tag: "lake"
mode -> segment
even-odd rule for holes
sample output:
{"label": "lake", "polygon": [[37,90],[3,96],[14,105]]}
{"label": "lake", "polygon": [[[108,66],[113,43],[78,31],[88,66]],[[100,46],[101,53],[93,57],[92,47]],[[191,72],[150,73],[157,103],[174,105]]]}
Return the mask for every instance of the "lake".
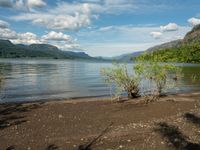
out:
{"label": "lake", "polygon": [[[26,101],[47,100],[73,98],[83,97],[104,96],[109,96],[110,92],[109,85],[105,84],[100,74],[100,69],[104,67],[109,67],[113,64],[106,62],[93,62],[69,60],[30,60],[26,59],[22,60],[8,59],[0,59],[0,63],[1,73],[3,76],[3,80],[1,84],[1,96],[0,102],[15,102]],[[191,92],[200,90],[200,65],[184,64],[177,64],[183,68],[183,76],[178,84],[179,89],[173,89],[169,90],[170,93],[185,92]],[[192,75],[195,75],[195,80],[193,80]]]}

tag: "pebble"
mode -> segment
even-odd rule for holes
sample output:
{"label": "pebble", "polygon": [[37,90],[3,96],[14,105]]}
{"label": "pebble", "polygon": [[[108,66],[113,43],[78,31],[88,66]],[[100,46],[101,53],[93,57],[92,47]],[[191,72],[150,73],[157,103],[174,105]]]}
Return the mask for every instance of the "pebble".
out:
{"label": "pebble", "polygon": [[128,141],[127,139],[127,142],[131,142],[130,138]]}
{"label": "pebble", "polygon": [[119,148],[123,148],[122,144],[121,146],[120,144]]}
{"label": "pebble", "polygon": [[59,114],[58,118],[59,116],[59,119],[63,118],[63,115]]}

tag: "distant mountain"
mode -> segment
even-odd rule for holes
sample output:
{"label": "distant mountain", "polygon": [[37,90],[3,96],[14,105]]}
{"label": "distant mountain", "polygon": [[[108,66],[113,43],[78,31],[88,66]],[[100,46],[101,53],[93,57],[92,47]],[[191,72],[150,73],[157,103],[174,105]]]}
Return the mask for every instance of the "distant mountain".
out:
{"label": "distant mountain", "polygon": [[134,57],[140,56],[139,55],[144,52],[141,51],[136,51],[138,52],[135,52],[127,54],[119,55],[121,56],[112,57],[113,60],[122,61],[126,61],[124,62],[130,61],[132,61],[130,60]]}
{"label": "distant mountain", "polygon": [[195,26],[190,32],[188,32],[182,41],[183,44],[187,44],[198,43],[200,42],[200,25]]}
{"label": "distant mountain", "polygon": [[184,39],[181,39],[169,42],[159,45],[152,47],[146,50],[147,51],[151,52],[154,51],[161,50],[169,48],[177,48],[183,46],[181,45],[186,45],[200,42],[200,25],[195,26],[190,32],[189,32],[185,35]]}
{"label": "distant mountain", "polygon": [[63,59],[84,59],[99,60],[96,58],[94,58],[83,52],[79,52],[65,51],[60,50],[55,46],[47,44],[33,44],[29,45],[17,44],[16,45],[11,42],[8,40],[0,40],[0,58],[44,58]]}
{"label": "distant mountain", "polygon": [[[146,54],[144,55],[146,60],[153,58],[157,59],[158,61],[167,62],[179,62],[196,63],[200,63],[200,25],[197,25],[189,32],[185,35],[184,39],[170,42],[159,45],[146,50]],[[137,57],[140,58],[140,57],[141,56]],[[133,58],[132,58],[133,60],[135,59]]]}
{"label": "distant mountain", "polygon": [[146,50],[146,51],[150,52],[159,50],[169,48],[177,47],[181,44],[182,40],[177,40],[173,41],[162,44],[152,47]]}

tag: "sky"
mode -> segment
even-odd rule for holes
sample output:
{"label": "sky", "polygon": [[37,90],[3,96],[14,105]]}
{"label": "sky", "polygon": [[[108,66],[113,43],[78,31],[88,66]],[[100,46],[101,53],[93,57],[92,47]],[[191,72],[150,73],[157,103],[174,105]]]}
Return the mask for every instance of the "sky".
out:
{"label": "sky", "polygon": [[143,51],[150,47],[163,43],[183,38],[186,33],[191,30],[193,26],[200,24],[200,0],[0,0],[0,39],[6,39],[11,41],[16,44],[51,44],[56,46],[62,50],[69,51],[83,51],[92,56],[97,56],[110,57],[138,51]]}

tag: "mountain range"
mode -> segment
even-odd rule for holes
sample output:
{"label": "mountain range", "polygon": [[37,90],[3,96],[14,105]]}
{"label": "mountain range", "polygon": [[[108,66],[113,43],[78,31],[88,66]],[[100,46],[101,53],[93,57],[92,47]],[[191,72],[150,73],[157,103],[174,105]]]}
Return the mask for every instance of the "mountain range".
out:
{"label": "mountain range", "polygon": [[62,51],[55,46],[48,44],[33,44],[29,45],[17,44],[13,44],[11,41],[7,40],[0,40],[0,58],[40,58],[63,59],[76,59],[93,60],[108,61],[112,60],[123,61],[129,61],[139,57],[145,52],[146,58],[149,59],[152,57],[157,57],[161,60],[158,61],[170,62],[168,61],[174,62],[172,61],[183,62],[200,62],[200,25],[197,25],[189,32],[185,35],[184,39],[177,40],[169,42],[149,48],[145,51],[139,51],[114,57],[105,58],[101,57],[92,57],[87,54],[84,52]]}
{"label": "mountain range", "polygon": [[126,62],[131,61],[131,58],[136,57],[143,53],[143,51],[138,51],[130,53],[126,54],[123,54],[119,56],[117,56],[110,58],[110,59],[118,61],[122,61]]}
{"label": "mountain range", "polygon": [[59,49],[55,46],[48,44],[33,44],[29,45],[17,44],[13,44],[11,41],[7,40],[0,40],[0,58],[44,58],[63,59],[85,59],[96,60],[100,60],[100,58],[95,58],[90,56],[84,52],[77,52],[67,51],[63,51]]}

